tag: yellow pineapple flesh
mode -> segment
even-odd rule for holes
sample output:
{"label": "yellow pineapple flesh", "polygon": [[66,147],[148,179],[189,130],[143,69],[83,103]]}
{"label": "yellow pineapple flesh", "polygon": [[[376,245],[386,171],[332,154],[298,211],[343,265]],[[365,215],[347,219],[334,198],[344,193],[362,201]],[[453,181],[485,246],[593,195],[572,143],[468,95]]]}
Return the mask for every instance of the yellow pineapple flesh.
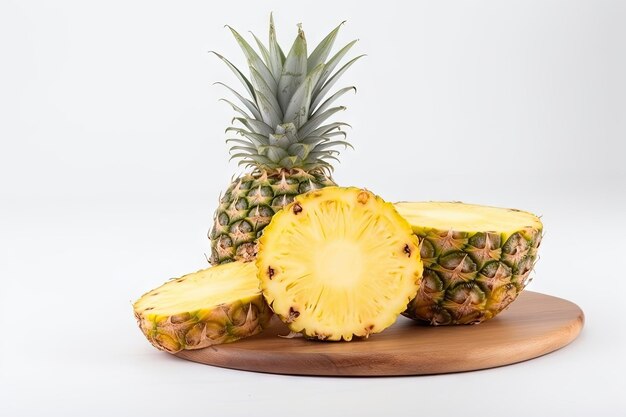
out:
{"label": "yellow pineapple flesh", "polygon": [[133,304],[136,319],[142,332],[156,348],[173,353],[186,349],[198,349],[213,345],[230,342],[259,333],[267,326],[272,315],[260,292],[255,263],[233,262],[206,269],[171,280],[159,287],[145,294]]}
{"label": "yellow pineapple flesh", "polygon": [[275,313],[294,331],[318,340],[349,341],[354,337],[365,337],[383,330],[392,324],[416,294],[422,274],[418,240],[407,223],[396,211],[392,205],[366,190],[355,188],[328,187],[295,197],[294,201],[273,217],[260,239],[257,266],[263,294]]}

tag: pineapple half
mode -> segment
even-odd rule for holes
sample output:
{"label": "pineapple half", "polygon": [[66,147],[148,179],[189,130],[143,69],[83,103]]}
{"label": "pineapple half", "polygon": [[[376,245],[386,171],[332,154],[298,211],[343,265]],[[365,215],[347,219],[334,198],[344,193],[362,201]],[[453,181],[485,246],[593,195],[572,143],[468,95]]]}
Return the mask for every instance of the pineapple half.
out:
{"label": "pineapple half", "polygon": [[263,294],[275,313],[286,323],[292,332],[302,333],[306,337],[322,340],[349,341],[354,337],[365,337],[380,332],[392,324],[416,295],[422,275],[418,241],[407,222],[396,211],[392,205],[366,190],[355,188],[328,187],[298,196],[283,210],[275,215],[259,241],[259,253],[256,261]]}
{"label": "pineapple half", "polygon": [[525,287],[537,257],[537,251],[541,241],[543,227],[539,218],[531,213],[517,210],[466,204],[458,202],[402,202],[394,205],[398,211],[411,225],[421,244],[421,257],[424,264],[424,276],[420,290],[403,314],[413,319],[433,325],[464,324],[479,323],[495,316],[509,305]]}
{"label": "pineapple half", "polygon": [[135,316],[141,330],[150,342],[159,349],[174,353],[184,349],[198,349],[213,345],[230,342],[259,333],[269,324],[272,313],[261,295],[255,264],[251,263],[235,262],[198,271],[170,281],[144,295],[133,304]]}

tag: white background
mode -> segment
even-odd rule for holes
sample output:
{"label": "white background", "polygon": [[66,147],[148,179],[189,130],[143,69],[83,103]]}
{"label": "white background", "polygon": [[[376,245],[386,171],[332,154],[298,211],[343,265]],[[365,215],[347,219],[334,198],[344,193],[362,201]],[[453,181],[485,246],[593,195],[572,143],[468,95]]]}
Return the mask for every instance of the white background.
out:
{"label": "white background", "polygon": [[[598,1],[366,2],[349,1],[107,2],[0,1],[0,416],[343,415],[359,414],[557,416],[626,415],[623,394],[626,342],[624,310],[626,246],[626,2]],[[209,245],[206,235],[218,197],[237,168],[228,162],[224,131],[233,113],[217,99],[227,94],[211,82],[237,83],[226,67],[206,52],[214,49],[244,64],[238,48],[223,24],[266,37],[268,13],[274,10],[279,39],[287,49],[302,21],[309,41],[315,43],[341,20],[348,19],[339,38],[342,43],[361,38],[353,52],[369,54],[344,76],[344,85],[357,84],[359,93],[344,100],[349,110],[340,116],[354,126],[349,135],[357,150],[344,152],[334,178],[339,184],[365,186],[390,200],[456,200],[526,209],[542,215],[547,230],[531,289],[575,301],[586,311],[586,328],[575,342],[558,352],[524,363],[491,370],[441,376],[367,379],[295,377],[249,373],[204,366],[176,359],[151,347],[136,328],[131,307],[132,300],[169,278],[204,267]]]}

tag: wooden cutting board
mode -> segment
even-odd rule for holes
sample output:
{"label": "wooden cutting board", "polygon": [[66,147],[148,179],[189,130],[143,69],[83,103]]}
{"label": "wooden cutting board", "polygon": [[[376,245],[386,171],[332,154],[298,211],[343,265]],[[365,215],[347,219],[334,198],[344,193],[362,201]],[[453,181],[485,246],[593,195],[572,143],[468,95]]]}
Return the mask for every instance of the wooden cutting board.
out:
{"label": "wooden cutting board", "polygon": [[300,338],[285,339],[278,336],[289,334],[288,330],[276,317],[268,329],[261,334],[233,343],[209,347],[198,350],[182,351],[176,354],[180,358],[211,365],[242,370],[296,375],[357,376],[386,376],[435,374],[476,370],[506,365],[534,358],[556,350],[572,342],[582,330],[585,315],[576,304],[562,299],[525,290],[508,309],[495,318],[478,325],[443,326],[435,327],[423,326],[401,316],[393,326],[379,334],[373,335],[368,339],[349,342],[327,342],[311,341]]}

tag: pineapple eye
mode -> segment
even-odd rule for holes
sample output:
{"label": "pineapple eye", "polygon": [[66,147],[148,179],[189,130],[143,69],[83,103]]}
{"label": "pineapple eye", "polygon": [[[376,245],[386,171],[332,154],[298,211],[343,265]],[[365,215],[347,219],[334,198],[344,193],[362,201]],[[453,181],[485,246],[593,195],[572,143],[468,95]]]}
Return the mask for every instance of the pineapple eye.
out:
{"label": "pineapple eye", "polygon": [[297,203],[296,202],[292,208],[293,213],[296,215],[300,214],[303,210],[301,205]]}
{"label": "pineapple eye", "polygon": [[287,319],[287,322],[290,323],[294,322],[300,315],[300,312],[292,307],[290,307],[289,312]]}
{"label": "pineapple eye", "polygon": [[368,192],[364,191],[361,191],[357,196],[357,201],[362,204],[366,204],[370,197]]}

